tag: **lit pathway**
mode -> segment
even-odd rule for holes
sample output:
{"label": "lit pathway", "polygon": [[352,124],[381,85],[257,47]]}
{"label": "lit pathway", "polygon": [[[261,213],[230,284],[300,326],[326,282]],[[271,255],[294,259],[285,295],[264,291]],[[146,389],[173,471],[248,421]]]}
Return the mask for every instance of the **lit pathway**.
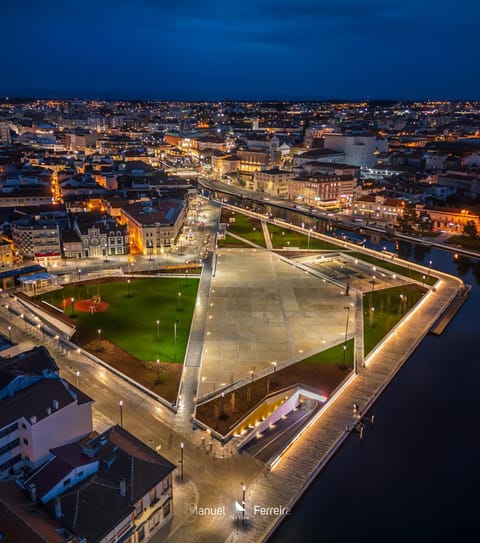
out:
{"label": "lit pathway", "polygon": [[358,403],[362,414],[369,408],[428,332],[440,313],[450,302],[462,284],[461,280],[435,272],[442,280],[436,292],[428,293],[414,311],[414,316],[406,318],[385,342],[381,350],[372,353],[365,360],[367,365],[336,400],[327,407],[315,423],[290,448],[270,473],[266,469],[252,482],[247,490],[246,502],[251,506],[248,513],[251,519],[246,528],[232,533],[225,539],[225,543],[231,541],[259,543],[267,538],[282,519],[281,516],[251,515],[251,509],[255,504],[273,507],[279,506],[292,507],[308,484],[321,470],[349,433],[344,430],[347,426],[350,432],[357,421],[354,417],[352,409],[353,403]]}

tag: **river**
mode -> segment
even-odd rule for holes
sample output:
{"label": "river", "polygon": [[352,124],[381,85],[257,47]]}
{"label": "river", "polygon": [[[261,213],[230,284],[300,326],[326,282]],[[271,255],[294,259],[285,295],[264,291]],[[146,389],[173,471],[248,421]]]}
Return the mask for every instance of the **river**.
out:
{"label": "river", "polygon": [[[441,336],[427,336],[399,372],[367,414],[375,416],[374,426],[367,426],[361,442],[357,433],[352,433],[270,539],[268,543],[294,543],[309,541],[334,543],[365,542],[406,542],[471,541],[478,529],[477,516],[480,487],[480,437],[479,433],[480,399],[480,357],[478,352],[477,337],[480,332],[480,260],[458,256],[450,252],[401,241],[390,240],[368,234],[334,230],[336,234],[365,239],[366,246],[381,251],[385,248],[403,258],[427,265],[458,276],[472,288],[469,298]],[[331,231],[331,225],[323,221],[315,222],[297,213],[268,207],[278,217],[309,227],[315,224],[318,231]],[[229,198],[230,202],[252,206],[251,202]]]}

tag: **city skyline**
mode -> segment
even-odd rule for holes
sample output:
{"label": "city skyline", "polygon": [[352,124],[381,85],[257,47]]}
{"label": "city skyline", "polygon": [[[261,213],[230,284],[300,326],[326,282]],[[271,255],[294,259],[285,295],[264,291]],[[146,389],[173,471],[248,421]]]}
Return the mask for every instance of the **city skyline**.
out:
{"label": "city skyline", "polygon": [[2,5],[4,38],[11,48],[3,60],[5,76],[0,90],[2,96],[25,96],[50,98],[196,100],[325,100],[333,99],[462,100],[478,98],[480,75],[474,70],[475,58],[472,36],[480,17],[480,7],[471,0],[461,0],[453,5],[446,1],[363,2],[349,1],[338,2],[305,0],[292,4],[285,0],[248,2],[210,0],[201,4],[187,0],[167,5],[155,0],[113,2],[106,0],[94,3],[86,0],[79,9],[54,0],[46,6],[35,0],[22,3],[22,10],[13,1]]}

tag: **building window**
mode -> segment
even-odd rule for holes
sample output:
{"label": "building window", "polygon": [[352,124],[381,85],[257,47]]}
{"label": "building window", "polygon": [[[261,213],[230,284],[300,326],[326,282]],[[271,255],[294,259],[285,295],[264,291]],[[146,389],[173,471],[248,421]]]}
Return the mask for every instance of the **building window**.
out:
{"label": "building window", "polygon": [[163,514],[163,518],[165,518],[169,516],[171,509],[170,502],[170,498],[164,505],[162,509]]}
{"label": "building window", "polygon": [[29,444],[28,440],[25,438],[23,438],[23,443],[28,446]]}
{"label": "building window", "polygon": [[143,525],[138,531],[138,540],[139,542],[144,540],[145,536],[145,528]]}

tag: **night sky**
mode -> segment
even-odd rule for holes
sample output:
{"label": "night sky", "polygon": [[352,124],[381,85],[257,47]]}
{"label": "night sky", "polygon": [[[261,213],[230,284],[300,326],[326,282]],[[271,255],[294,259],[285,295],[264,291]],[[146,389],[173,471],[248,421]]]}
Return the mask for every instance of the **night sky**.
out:
{"label": "night sky", "polygon": [[0,21],[2,42],[0,96],[17,96],[155,99],[323,99],[327,98],[456,99],[480,99],[480,63],[478,35],[480,27],[480,0],[103,0],[86,0],[74,2],[67,0],[0,0]]}

